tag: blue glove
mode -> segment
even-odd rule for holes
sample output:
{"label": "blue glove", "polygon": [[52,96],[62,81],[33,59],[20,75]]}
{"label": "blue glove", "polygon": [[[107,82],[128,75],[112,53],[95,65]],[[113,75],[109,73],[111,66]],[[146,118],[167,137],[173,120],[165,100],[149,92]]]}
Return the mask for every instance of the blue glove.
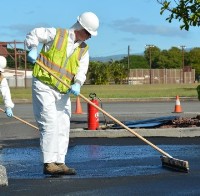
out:
{"label": "blue glove", "polygon": [[74,83],[76,84],[71,85],[71,90],[70,88],[68,92],[75,95],[76,96],[78,96],[80,94],[80,90],[81,86],[79,83]]}
{"label": "blue glove", "polygon": [[30,63],[34,64],[36,61],[38,55],[37,52],[37,47],[33,47],[28,54],[27,58]]}
{"label": "blue glove", "polygon": [[12,117],[13,115],[12,109],[10,108],[6,108],[5,112],[7,116],[8,117]]}

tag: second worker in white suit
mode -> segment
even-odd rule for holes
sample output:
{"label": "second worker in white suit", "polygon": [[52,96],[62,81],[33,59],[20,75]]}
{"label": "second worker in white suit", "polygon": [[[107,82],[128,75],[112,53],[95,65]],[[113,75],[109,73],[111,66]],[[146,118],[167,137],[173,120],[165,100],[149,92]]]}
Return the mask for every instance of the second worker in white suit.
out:
{"label": "second worker in white suit", "polygon": [[3,74],[4,70],[4,69],[7,65],[7,61],[5,57],[4,56],[0,56],[0,91],[2,95],[3,100],[5,107],[5,112],[7,116],[7,117],[11,117],[13,116],[13,112],[12,109],[14,108],[14,104],[11,97],[10,88],[8,85],[7,79],[5,78]]}
{"label": "second worker in white suit", "polygon": [[[70,29],[42,28],[36,28],[27,34],[25,41],[27,46],[30,51],[28,54],[28,61],[34,64],[33,74],[32,89],[33,110],[36,121],[37,121],[41,136],[40,141],[41,148],[43,155],[44,171],[43,169],[44,174],[57,175],[72,175],[76,174],[75,169],[68,167],[65,163],[65,157],[67,153],[69,140],[71,109],[70,93],[71,93],[77,96],[80,94],[80,89],[86,79],[86,74],[88,70],[89,58],[88,45],[84,42],[92,36],[97,36],[97,30],[99,26],[99,19],[93,12],[85,12],[77,17],[77,21]],[[36,59],[47,67],[55,74],[65,82],[72,86],[69,89],[44,70],[37,64]],[[37,51],[37,49],[40,42],[43,46],[39,56]]]}

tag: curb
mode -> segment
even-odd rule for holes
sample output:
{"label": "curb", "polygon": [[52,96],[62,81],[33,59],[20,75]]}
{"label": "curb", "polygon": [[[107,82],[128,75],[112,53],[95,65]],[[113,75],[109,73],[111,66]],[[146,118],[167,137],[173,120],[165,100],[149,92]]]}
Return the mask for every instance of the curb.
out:
{"label": "curb", "polygon": [[[191,127],[189,128],[176,128],[156,129],[134,129],[132,130],[144,137],[174,137],[178,138],[189,137],[200,137],[200,127]],[[134,134],[125,129],[117,129],[97,130],[92,130],[76,129],[72,129],[70,132],[70,138],[74,138],[83,137],[83,138],[90,137],[96,137],[111,138],[130,137],[136,137]]]}
{"label": "curb", "polygon": [[[123,101],[128,102],[148,102],[165,101],[174,101],[175,99],[175,97],[157,97],[153,98],[101,98],[101,101],[104,102],[125,102]],[[16,103],[25,103],[23,104],[30,103],[28,104],[32,103],[32,100],[28,99],[13,99],[13,102]],[[199,101],[198,98],[192,97],[178,97],[182,100],[180,101]],[[76,102],[76,98],[71,98],[71,102]]]}
{"label": "curb", "polygon": [[6,168],[4,166],[0,165],[0,186],[8,186],[8,180],[6,172]]}
{"label": "curb", "polygon": [[[185,128],[165,128],[139,129],[131,129],[135,132],[144,137],[169,137],[173,138],[200,137],[200,127],[189,127]],[[92,138],[90,137],[99,138],[113,138],[132,137],[136,137],[134,134],[125,129],[108,129],[94,130],[90,130],[81,128],[77,128],[75,129],[71,129],[70,132],[70,138]],[[20,131],[16,132],[10,131],[4,132],[6,131],[0,130],[0,136],[2,137],[1,141],[10,140],[18,140],[35,139],[39,138],[39,132],[34,130],[31,130],[25,133],[23,132],[25,131]],[[0,143],[0,150],[2,148]]]}

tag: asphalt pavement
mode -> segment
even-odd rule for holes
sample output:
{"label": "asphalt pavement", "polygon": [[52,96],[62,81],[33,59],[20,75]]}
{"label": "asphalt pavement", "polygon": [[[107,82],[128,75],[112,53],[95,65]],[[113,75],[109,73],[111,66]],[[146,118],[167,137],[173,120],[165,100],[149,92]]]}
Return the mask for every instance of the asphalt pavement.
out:
{"label": "asphalt pavement", "polygon": [[[124,129],[109,129],[87,130],[87,105],[83,104],[83,115],[73,113],[72,118],[69,152],[66,158],[66,162],[77,169],[77,176],[63,176],[58,178],[42,175],[42,164],[40,159],[39,136],[38,130],[16,120],[7,118],[4,114],[0,113],[0,163],[2,167],[0,167],[0,195],[106,195],[200,195],[199,183],[200,179],[200,146],[199,142],[200,130],[198,127],[169,129],[133,129],[133,130],[173,156],[184,160],[188,160],[190,165],[190,173],[185,173],[172,171],[162,167],[160,160],[160,153],[136,137],[131,133]],[[175,115],[172,111],[174,106],[173,102],[153,102],[148,104],[146,102],[134,104],[105,103],[103,108],[120,121],[136,119],[137,120],[162,116]],[[31,104],[17,104],[15,108],[15,114],[30,123],[36,126],[33,116]],[[199,110],[197,106],[199,102],[191,101],[181,103],[185,111],[178,115],[187,116],[197,115]],[[105,116],[100,114],[100,124],[102,128],[105,123]],[[71,109],[75,111],[75,104]],[[142,106],[147,109],[141,110]],[[107,118],[107,122],[112,123]]]}
{"label": "asphalt pavement", "polygon": [[200,195],[200,189],[199,185],[200,179],[200,149],[199,138],[147,138],[152,142],[162,149],[165,150],[176,158],[189,161],[190,171],[186,173],[172,170],[162,167],[159,153],[136,138],[74,138],[71,140],[66,161],[69,166],[77,169],[77,175],[73,176],[64,176],[58,177],[46,176],[42,174],[42,165],[40,160],[39,139],[12,140],[2,141],[3,147],[1,153],[0,162],[6,167],[8,178],[8,186],[0,187],[0,195],[20,196],[25,195],[51,195],[55,196],[60,195],[104,195],[108,196],[113,195],[166,195]]}

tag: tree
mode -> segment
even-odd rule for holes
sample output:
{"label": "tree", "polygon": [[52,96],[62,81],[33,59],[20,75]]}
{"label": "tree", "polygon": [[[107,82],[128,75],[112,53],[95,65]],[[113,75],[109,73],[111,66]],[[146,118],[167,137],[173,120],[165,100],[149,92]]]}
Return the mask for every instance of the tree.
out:
{"label": "tree", "polygon": [[[133,69],[143,69],[141,68],[145,69],[149,68],[149,63],[145,58],[143,55],[130,55],[129,59],[130,61],[130,67],[128,68]],[[128,57],[124,57],[123,59],[119,61],[122,64],[126,67],[128,66]]]}
{"label": "tree", "polygon": [[88,70],[89,79],[91,84],[99,85],[104,84],[108,84],[109,80],[110,71],[108,70],[110,69],[108,65],[106,63],[98,62],[90,62],[89,71]]}
{"label": "tree", "polygon": [[197,80],[199,80],[200,74],[200,48],[195,48],[191,50],[190,51],[188,57],[189,61],[189,65],[191,65],[194,70],[195,68],[195,73]]}
{"label": "tree", "polygon": [[158,3],[162,5],[160,13],[161,15],[167,10],[171,13],[166,19],[167,21],[171,23],[173,19],[178,19],[176,20],[182,21],[183,24],[180,25],[180,29],[190,30],[189,29],[189,27],[192,26],[200,26],[200,0],[174,0],[174,5],[172,1],[166,0],[157,0]]}
{"label": "tree", "polygon": [[148,69],[149,68],[158,68],[157,62],[160,54],[160,49],[157,47],[153,45],[148,45],[150,46],[147,46],[144,52],[144,56],[147,61],[148,61],[149,65]]}
{"label": "tree", "polygon": [[113,63],[112,66],[111,72],[113,80],[114,80],[115,84],[122,84],[125,79],[126,79],[127,75],[127,68],[125,68],[123,64],[122,64],[117,61]]}
{"label": "tree", "polygon": [[168,51],[167,50],[163,50],[163,52],[162,50],[159,56],[158,61],[156,62],[158,66],[158,68],[163,69],[169,68],[170,63],[168,57]]}
{"label": "tree", "polygon": [[182,59],[182,53],[181,49],[180,49],[176,47],[171,47],[168,51],[167,53],[168,65],[166,68],[175,68],[173,69],[177,68],[180,69],[184,68],[181,66],[183,66]]}

